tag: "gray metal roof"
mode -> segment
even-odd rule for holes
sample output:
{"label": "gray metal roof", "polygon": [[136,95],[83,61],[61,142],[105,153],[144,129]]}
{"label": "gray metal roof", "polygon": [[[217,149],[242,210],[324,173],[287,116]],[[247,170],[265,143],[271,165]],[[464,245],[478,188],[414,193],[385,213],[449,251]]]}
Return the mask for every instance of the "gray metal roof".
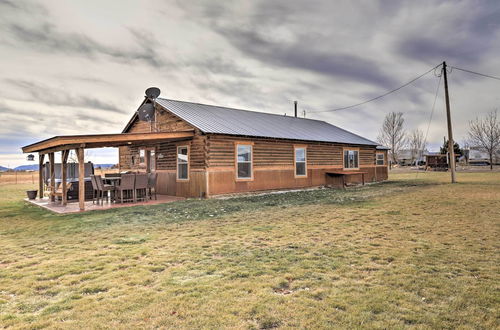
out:
{"label": "gray metal roof", "polygon": [[161,106],[205,133],[225,134],[233,135],[277,138],[310,141],[332,142],[365,145],[379,145],[377,143],[323,121],[301,118],[244,110],[202,104],[159,98],[155,100]]}

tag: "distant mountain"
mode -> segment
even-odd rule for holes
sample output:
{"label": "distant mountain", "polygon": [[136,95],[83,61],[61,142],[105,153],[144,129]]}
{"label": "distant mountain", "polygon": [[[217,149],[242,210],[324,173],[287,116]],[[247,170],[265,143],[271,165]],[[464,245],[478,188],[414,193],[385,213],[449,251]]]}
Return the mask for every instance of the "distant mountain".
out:
{"label": "distant mountain", "polygon": [[9,168],[1,166],[0,167],[0,171],[5,171],[9,170]]}
{"label": "distant mountain", "polygon": [[24,165],[18,166],[14,168],[14,171],[38,171],[39,166],[37,165],[39,164],[34,164],[32,165]]}

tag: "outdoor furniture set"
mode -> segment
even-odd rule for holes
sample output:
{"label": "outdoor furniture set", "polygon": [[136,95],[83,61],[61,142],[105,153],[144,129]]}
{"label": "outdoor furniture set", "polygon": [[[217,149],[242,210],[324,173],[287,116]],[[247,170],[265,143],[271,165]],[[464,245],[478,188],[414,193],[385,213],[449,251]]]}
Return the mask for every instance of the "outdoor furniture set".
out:
{"label": "outdoor furniture set", "polygon": [[155,185],[156,187],[157,173],[119,174],[116,173],[107,175],[103,178],[99,175],[91,175],[93,191],[93,203],[101,204],[102,205],[105,199],[110,202],[129,202],[146,201],[153,198],[157,199]]}

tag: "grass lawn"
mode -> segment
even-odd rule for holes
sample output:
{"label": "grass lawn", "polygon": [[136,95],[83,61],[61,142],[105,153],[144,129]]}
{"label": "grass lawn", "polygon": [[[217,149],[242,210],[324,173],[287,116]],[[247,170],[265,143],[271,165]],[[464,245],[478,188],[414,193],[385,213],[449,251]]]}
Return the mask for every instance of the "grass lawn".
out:
{"label": "grass lawn", "polygon": [[0,327],[25,328],[118,328],[129,329],[141,327],[212,328],[292,328],[499,328],[500,321],[500,173],[458,173],[459,184],[448,185],[448,173],[394,174],[388,182],[340,191],[328,189],[222,200],[192,200],[146,207],[135,207],[68,215],[56,215],[21,201],[29,185],[1,185],[0,190]]}

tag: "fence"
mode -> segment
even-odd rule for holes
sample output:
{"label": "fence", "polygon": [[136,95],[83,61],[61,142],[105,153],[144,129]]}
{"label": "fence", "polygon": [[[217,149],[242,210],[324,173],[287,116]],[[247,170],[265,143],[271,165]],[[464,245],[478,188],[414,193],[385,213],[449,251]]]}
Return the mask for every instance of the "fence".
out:
{"label": "fence", "polygon": [[[34,184],[38,183],[39,173],[38,171],[10,171],[8,172],[0,172],[0,184]],[[118,169],[95,169],[95,175],[103,175],[106,173],[114,173],[118,172]]]}

